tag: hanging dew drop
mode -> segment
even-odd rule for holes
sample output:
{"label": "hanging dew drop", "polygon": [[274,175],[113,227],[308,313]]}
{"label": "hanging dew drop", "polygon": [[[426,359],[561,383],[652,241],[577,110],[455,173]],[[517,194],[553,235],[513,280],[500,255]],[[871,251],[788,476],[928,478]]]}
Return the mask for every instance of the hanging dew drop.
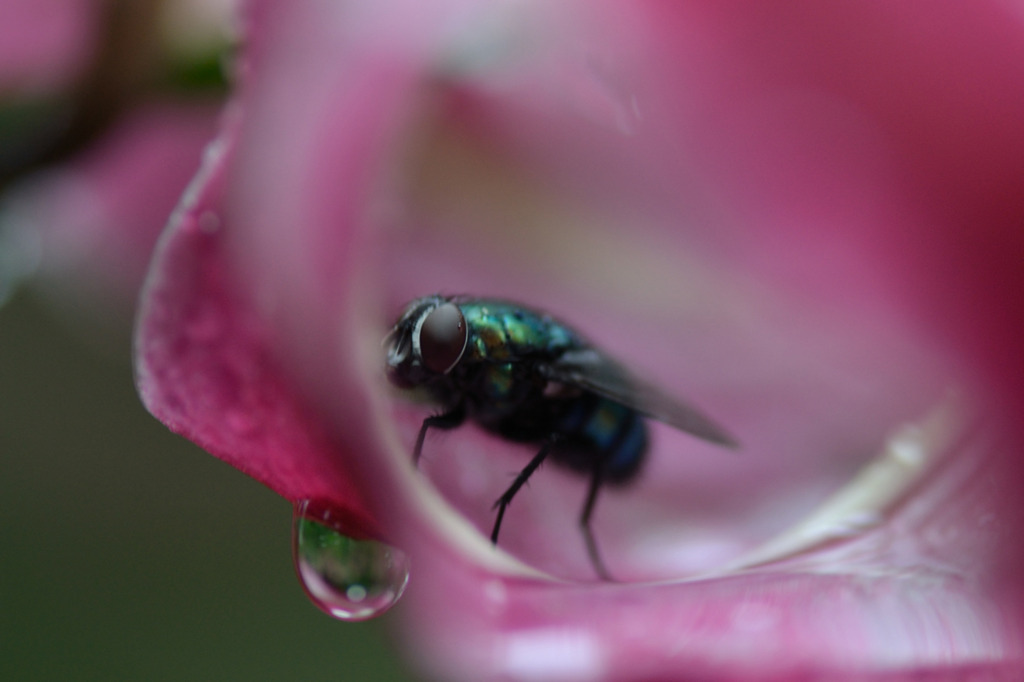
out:
{"label": "hanging dew drop", "polygon": [[409,559],[403,551],[379,541],[352,537],[338,529],[344,524],[329,512],[315,507],[308,500],[295,505],[293,537],[293,549],[297,572],[305,590],[316,606],[333,617],[348,621],[366,620],[382,614],[397,602],[405,589],[409,575]]}

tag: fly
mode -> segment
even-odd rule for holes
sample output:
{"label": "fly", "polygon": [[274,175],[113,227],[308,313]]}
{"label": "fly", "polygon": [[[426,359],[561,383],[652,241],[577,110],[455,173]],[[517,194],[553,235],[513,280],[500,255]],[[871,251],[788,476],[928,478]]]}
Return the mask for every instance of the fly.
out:
{"label": "fly", "polygon": [[696,410],[632,375],[624,366],[590,344],[574,330],[554,317],[524,306],[501,300],[433,295],[411,301],[387,337],[387,376],[396,387],[424,389],[441,410],[423,420],[412,454],[418,464],[428,429],[454,430],[468,418],[507,440],[535,444],[539,450],[495,503],[496,516],[490,540],[496,544],[507,505],[548,456],[557,463],[589,477],[588,491],[579,520],[591,563],[602,580],[611,579],[598,550],[590,524],[597,495],[603,485],[624,485],[636,476],[648,450],[647,418],[652,418],[704,440],[727,447],[736,447],[736,441],[722,428]]}

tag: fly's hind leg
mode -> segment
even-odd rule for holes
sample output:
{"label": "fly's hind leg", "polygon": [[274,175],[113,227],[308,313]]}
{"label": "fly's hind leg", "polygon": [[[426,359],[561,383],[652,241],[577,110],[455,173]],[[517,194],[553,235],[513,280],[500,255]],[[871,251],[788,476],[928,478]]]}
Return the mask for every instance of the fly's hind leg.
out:
{"label": "fly's hind leg", "polygon": [[445,430],[453,429],[459,426],[464,422],[466,415],[465,408],[461,404],[443,413],[425,418],[420,428],[413,452],[413,461],[418,465],[427,431],[430,427]]}
{"label": "fly's hind leg", "polygon": [[596,461],[593,468],[586,500],[579,521],[580,527],[583,534],[590,560],[597,574],[602,580],[610,582],[614,580],[606,569],[597,546],[590,523],[597,496],[604,479],[604,466],[602,461]]}

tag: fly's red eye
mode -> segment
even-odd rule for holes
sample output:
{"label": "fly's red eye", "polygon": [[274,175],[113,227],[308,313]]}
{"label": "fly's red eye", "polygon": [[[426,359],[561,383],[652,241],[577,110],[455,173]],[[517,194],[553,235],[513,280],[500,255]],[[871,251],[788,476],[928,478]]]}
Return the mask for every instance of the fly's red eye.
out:
{"label": "fly's red eye", "polygon": [[421,359],[424,366],[431,371],[443,374],[449,372],[461,358],[467,343],[467,329],[463,315],[456,304],[446,303],[435,308],[428,313],[421,326],[419,334],[419,342]]}

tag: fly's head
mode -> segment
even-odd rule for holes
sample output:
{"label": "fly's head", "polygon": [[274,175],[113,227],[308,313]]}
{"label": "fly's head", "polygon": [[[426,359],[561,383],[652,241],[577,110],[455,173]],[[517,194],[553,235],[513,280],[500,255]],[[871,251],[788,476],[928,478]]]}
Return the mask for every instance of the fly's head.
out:
{"label": "fly's head", "polygon": [[387,348],[387,375],[390,382],[400,388],[413,388],[433,382],[447,375],[462,359],[468,343],[468,331],[465,319],[458,305],[445,297],[429,296],[414,301],[408,305],[385,340]]}

